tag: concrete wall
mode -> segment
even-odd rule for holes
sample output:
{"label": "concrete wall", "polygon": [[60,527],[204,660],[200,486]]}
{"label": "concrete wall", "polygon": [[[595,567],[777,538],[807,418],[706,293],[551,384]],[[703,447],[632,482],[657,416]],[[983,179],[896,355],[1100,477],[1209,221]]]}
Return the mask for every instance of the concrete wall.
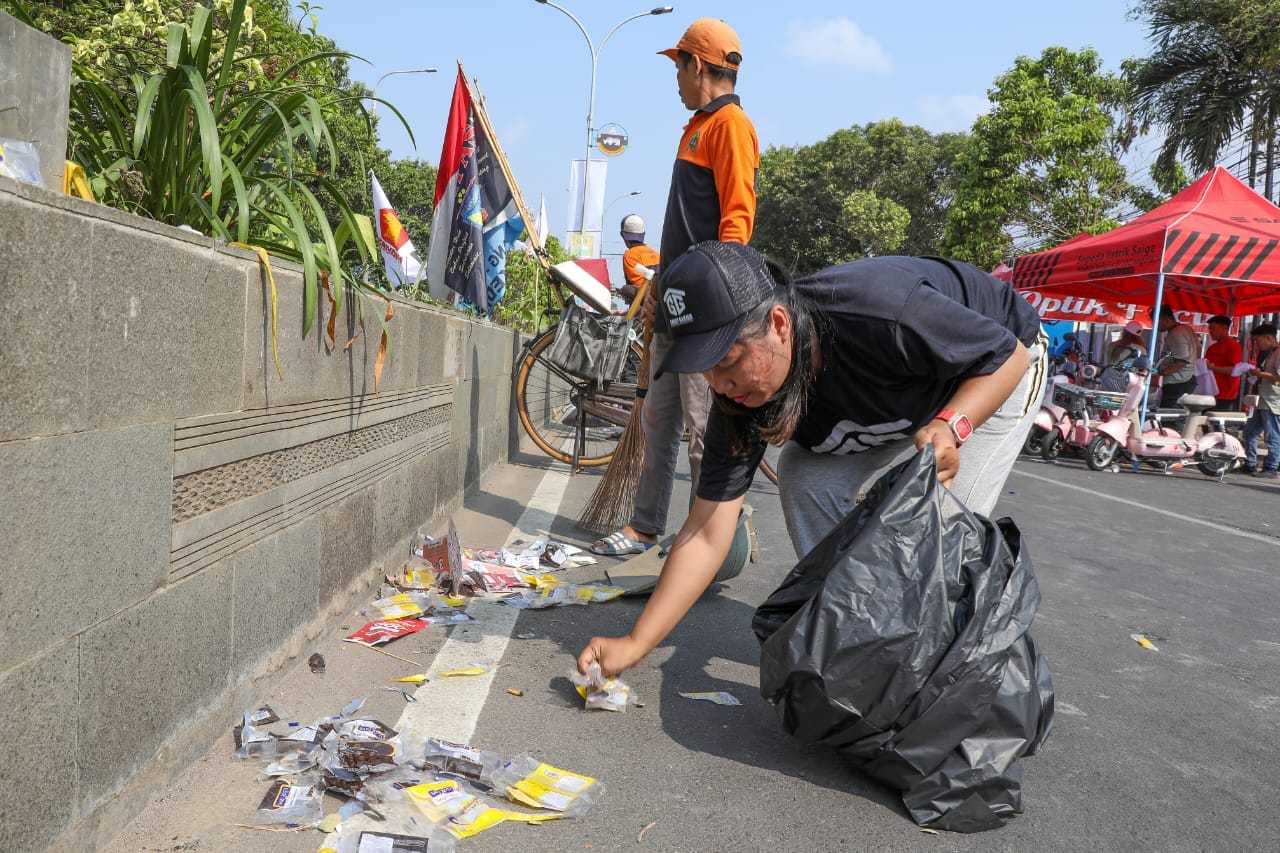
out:
{"label": "concrete wall", "polygon": [[4,12],[0,12],[0,137],[34,143],[40,156],[42,176],[48,188],[60,191],[67,149],[71,58],[70,47],[43,33],[26,26]]}
{"label": "concrete wall", "polygon": [[348,305],[337,315],[335,347],[322,335],[330,310],[322,303],[312,334],[302,335],[302,280],[299,270],[278,262],[280,377],[272,366],[267,290],[255,255],[109,209],[0,179],[0,751],[0,850],[94,849],[178,768],[223,732],[258,689],[255,680],[292,662],[318,632],[407,556],[410,536],[459,505],[465,489],[508,453],[511,367],[518,342],[511,330],[398,300],[391,326],[392,350],[376,394],[373,373],[382,301],[366,301],[367,332],[342,347],[360,329]]}

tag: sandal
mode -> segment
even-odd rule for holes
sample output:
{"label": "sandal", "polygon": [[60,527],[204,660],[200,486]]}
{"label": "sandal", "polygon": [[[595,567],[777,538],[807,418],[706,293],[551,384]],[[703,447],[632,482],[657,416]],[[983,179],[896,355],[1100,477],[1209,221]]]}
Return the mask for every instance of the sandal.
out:
{"label": "sandal", "polygon": [[591,552],[598,555],[615,557],[642,554],[656,544],[634,540],[621,531],[617,531],[594,543],[590,547]]}

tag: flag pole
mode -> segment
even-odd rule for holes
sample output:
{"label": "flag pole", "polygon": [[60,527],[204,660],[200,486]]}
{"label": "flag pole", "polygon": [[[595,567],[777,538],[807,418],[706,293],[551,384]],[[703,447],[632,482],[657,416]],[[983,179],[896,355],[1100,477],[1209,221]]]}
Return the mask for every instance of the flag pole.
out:
{"label": "flag pole", "polygon": [[530,242],[535,248],[535,256],[545,271],[550,267],[536,233],[536,224],[529,213],[518,184],[485,108],[483,96],[480,92],[478,82],[467,79],[460,60],[458,64],[460,73],[469,90],[476,116],[491,144],[499,166],[512,192],[514,201],[530,235]]}

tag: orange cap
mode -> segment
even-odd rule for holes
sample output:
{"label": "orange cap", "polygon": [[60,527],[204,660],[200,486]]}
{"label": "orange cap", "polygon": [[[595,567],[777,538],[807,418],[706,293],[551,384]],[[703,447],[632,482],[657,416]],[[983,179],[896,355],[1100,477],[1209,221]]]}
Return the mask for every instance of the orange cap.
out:
{"label": "orange cap", "polygon": [[699,57],[704,61],[717,66],[737,70],[742,59],[741,46],[737,33],[724,21],[708,17],[704,17],[693,22],[681,37],[676,46],[659,52],[675,61],[680,50]]}

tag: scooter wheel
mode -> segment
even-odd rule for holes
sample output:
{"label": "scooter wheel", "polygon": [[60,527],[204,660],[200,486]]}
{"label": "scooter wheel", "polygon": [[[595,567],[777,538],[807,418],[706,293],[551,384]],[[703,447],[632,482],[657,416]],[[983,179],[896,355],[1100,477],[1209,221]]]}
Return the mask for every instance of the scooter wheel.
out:
{"label": "scooter wheel", "polygon": [[1113,440],[1106,436],[1100,435],[1092,440],[1086,449],[1086,461],[1090,469],[1097,471],[1106,470],[1115,460],[1119,447]]}
{"label": "scooter wheel", "polygon": [[1042,444],[1048,432],[1034,425],[1029,432],[1023,448],[1024,453],[1034,456],[1042,454]]}
{"label": "scooter wheel", "polygon": [[1063,444],[1063,440],[1061,434],[1055,430],[1050,432],[1045,435],[1041,442],[1041,455],[1044,460],[1049,461],[1055,461],[1060,455]]}
{"label": "scooter wheel", "polygon": [[1227,456],[1223,456],[1207,455],[1199,461],[1197,466],[1200,472],[1208,477],[1215,478],[1219,478],[1226,474],[1233,466],[1235,461],[1233,457]]}

